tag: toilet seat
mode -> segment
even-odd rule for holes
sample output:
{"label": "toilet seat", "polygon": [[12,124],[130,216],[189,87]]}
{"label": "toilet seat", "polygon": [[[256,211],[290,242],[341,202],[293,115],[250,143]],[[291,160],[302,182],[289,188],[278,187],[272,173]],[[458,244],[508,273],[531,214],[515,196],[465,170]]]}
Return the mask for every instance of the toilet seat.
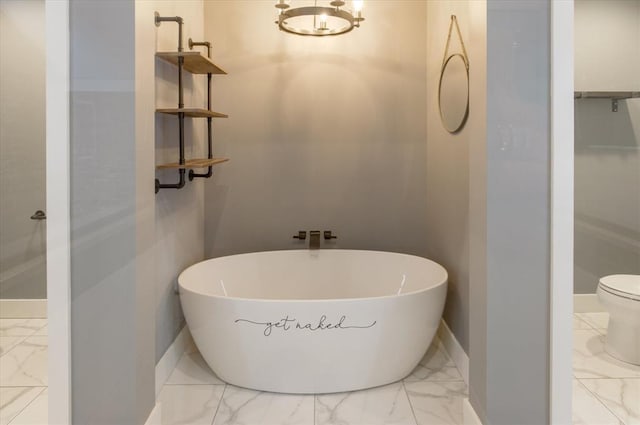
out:
{"label": "toilet seat", "polygon": [[640,275],[610,275],[600,279],[599,285],[603,291],[607,292],[613,295],[629,299],[640,303]]}

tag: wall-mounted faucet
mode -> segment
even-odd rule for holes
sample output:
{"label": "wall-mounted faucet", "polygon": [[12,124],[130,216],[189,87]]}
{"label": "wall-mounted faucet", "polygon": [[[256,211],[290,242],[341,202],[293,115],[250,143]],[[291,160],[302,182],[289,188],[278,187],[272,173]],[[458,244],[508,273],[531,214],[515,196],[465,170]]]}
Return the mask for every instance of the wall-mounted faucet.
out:
{"label": "wall-mounted faucet", "polygon": [[320,236],[321,232],[318,230],[313,230],[309,232],[310,236],[310,240],[309,247],[311,249],[319,249],[320,247]]}
{"label": "wall-mounted faucet", "polygon": [[[310,237],[309,246],[310,249],[320,249],[321,232],[318,230],[313,230],[308,232]],[[294,235],[293,238],[303,241],[307,239],[307,231],[298,231],[297,235]],[[325,240],[337,239],[337,236],[333,235],[331,231],[323,231],[322,234]]]}

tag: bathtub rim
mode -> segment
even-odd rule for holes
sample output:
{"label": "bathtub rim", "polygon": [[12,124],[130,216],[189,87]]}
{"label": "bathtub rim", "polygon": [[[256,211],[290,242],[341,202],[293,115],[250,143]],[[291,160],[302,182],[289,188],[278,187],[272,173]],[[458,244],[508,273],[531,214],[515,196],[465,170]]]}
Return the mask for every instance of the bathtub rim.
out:
{"label": "bathtub rim", "polygon": [[183,274],[193,267],[206,262],[232,257],[248,255],[290,252],[309,252],[309,249],[296,249],[292,250],[286,249],[279,250],[259,251],[228,255],[206,259],[193,264],[183,270],[178,276],[178,292],[181,297],[180,291],[187,291],[193,294],[211,298],[239,301],[270,303],[288,303],[286,302],[307,303],[338,302],[343,303],[350,302],[376,300],[381,300],[404,297],[420,294],[442,286],[448,286],[448,271],[440,264],[433,260],[416,255],[390,251],[366,250],[356,249],[326,248],[318,251],[341,251],[373,253],[392,254],[413,257],[427,261],[437,266],[444,275],[441,281],[428,287],[406,293],[385,295],[369,297],[304,299],[306,298],[280,298],[276,299],[266,298],[250,298],[210,294],[184,287],[181,281]]}

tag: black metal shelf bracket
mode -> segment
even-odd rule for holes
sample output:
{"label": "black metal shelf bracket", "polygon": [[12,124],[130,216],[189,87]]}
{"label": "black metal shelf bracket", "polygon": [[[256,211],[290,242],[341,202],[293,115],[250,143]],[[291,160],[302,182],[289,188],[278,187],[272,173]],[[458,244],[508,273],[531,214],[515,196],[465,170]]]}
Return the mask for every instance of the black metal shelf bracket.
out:
{"label": "black metal shelf bracket", "polygon": [[[212,117],[207,117],[207,140],[208,152],[207,159],[213,159],[212,148]],[[211,43],[206,41],[200,42],[195,42],[189,37],[188,43],[190,51],[197,46],[204,46],[207,50],[207,57],[211,60]],[[209,165],[206,173],[196,173],[193,169],[189,170],[189,181],[193,181],[194,178],[210,178],[213,173],[213,167]],[[207,73],[207,110],[211,111],[211,87],[212,75],[211,73]]]}
{"label": "black metal shelf bracket", "polygon": [[[178,183],[170,183],[168,184],[160,183],[159,179],[155,179],[155,193],[158,193],[160,189],[171,188],[176,189],[180,189],[185,186],[185,176],[186,172],[185,161],[185,143],[184,126],[185,112],[180,112],[177,114],[179,122],[179,161],[178,165],[183,167],[178,168],[179,178]],[[161,17],[158,12],[155,12],[155,25],[159,27],[162,22],[176,22],[178,25],[178,52],[183,52],[183,18],[178,16],[172,17]],[[178,109],[184,109],[184,88],[183,84],[184,56],[179,55],[177,63],[178,67]],[[213,159],[212,144],[212,116],[207,116],[207,159]],[[188,177],[190,182],[195,178],[210,178],[213,173],[213,166],[209,165],[206,173],[196,173],[193,169],[189,169]],[[194,47],[204,46],[207,50],[207,57],[211,59],[211,43],[206,41],[199,42],[195,42],[190,38],[188,42],[189,49],[193,50]],[[207,110],[211,112],[211,88],[212,74],[210,71],[207,75]]]}
{"label": "black metal shelf bracket", "polygon": [[[178,25],[178,52],[183,52],[183,18],[178,16],[172,17],[161,17],[158,12],[155,12],[155,25],[159,27],[162,22],[176,22]],[[185,161],[184,120],[185,116],[184,112],[178,113],[179,129],[179,164],[184,165]],[[183,79],[184,57],[180,56],[178,59],[178,109],[184,108]],[[178,171],[179,175],[179,183],[167,184],[160,183],[159,179],[155,179],[155,193],[157,194],[160,189],[168,188],[179,189],[185,186],[185,169],[181,167]]]}
{"label": "black metal shelf bracket", "polygon": [[161,184],[159,180],[160,179],[155,179],[155,191],[156,195],[158,193],[160,189],[168,189],[166,188],[180,189],[185,186],[186,181],[185,180],[185,169],[179,169],[179,179],[178,183],[172,184]]}
{"label": "black metal shelf bracket", "polygon": [[178,23],[178,51],[181,52],[183,51],[182,44],[182,36],[183,32],[182,31],[184,22],[182,17],[177,16],[173,17],[163,17],[156,11],[154,14],[154,19],[156,27],[160,27],[162,22],[174,22]]}

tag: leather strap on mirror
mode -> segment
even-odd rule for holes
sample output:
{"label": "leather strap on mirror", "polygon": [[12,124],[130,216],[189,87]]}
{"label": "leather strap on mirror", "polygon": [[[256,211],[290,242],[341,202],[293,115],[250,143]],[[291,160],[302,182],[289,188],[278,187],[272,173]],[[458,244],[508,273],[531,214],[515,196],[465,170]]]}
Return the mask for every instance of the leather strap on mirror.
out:
{"label": "leather strap on mirror", "polygon": [[455,24],[456,31],[459,38],[460,43],[462,50],[462,55],[464,59],[465,65],[468,71],[469,65],[469,61],[465,46],[458,23],[457,24],[457,19],[456,15],[451,15],[451,19],[448,34],[447,40],[444,53],[443,59],[441,67],[441,71],[444,66],[448,57],[448,52],[451,38],[452,34],[452,30]]}

